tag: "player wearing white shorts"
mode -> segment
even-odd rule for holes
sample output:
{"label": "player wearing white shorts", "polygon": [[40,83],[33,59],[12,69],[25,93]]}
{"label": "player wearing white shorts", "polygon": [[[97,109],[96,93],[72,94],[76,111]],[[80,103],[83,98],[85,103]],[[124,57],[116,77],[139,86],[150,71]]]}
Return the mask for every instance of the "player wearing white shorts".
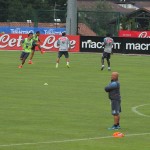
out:
{"label": "player wearing white shorts", "polygon": [[56,63],[56,67],[57,69],[60,61],[60,57],[61,59],[62,55],[64,55],[66,59],[68,69],[70,67],[69,62],[69,55],[68,50],[70,50],[70,40],[69,40],[67,36],[66,38],[66,33],[64,32],[63,32],[61,37],[59,38],[57,42],[57,46],[59,46],[58,59],[57,57]]}
{"label": "player wearing white shorts", "polygon": [[112,51],[112,48],[114,41],[110,36],[110,34],[107,34],[105,38],[104,39],[104,50],[101,61],[102,65],[101,70],[105,69],[104,68],[104,59],[108,60],[107,61],[108,67],[109,72],[111,70],[110,65],[110,59]]}

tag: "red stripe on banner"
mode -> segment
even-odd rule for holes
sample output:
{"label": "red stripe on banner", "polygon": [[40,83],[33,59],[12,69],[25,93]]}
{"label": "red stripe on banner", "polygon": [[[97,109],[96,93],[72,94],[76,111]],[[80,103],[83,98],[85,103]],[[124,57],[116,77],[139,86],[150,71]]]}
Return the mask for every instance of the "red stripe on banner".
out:
{"label": "red stripe on banner", "polygon": [[139,38],[150,38],[150,31],[138,31],[124,30],[120,30],[118,35],[120,36],[118,37],[126,37]]}

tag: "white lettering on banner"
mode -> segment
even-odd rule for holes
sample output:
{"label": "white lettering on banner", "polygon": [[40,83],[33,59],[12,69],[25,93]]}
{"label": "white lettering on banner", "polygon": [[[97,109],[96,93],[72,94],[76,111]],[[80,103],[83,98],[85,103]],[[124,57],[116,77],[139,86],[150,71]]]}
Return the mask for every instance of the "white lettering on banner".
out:
{"label": "white lettering on banner", "polygon": [[137,36],[140,38],[150,38],[150,34],[148,37],[148,32],[142,32]]}
{"label": "white lettering on banner", "polygon": [[82,42],[82,48],[88,48],[90,45],[88,42]]}
{"label": "white lettering on banner", "polygon": [[88,43],[87,41],[83,41],[82,44],[82,48],[103,48],[103,42],[96,42],[92,41],[92,43]]}
{"label": "white lettering on banner", "polygon": [[[19,35],[18,38],[11,38],[9,34],[4,34],[0,36],[0,48],[4,48],[8,46],[11,47],[16,47],[14,46],[20,47],[21,45],[22,35]],[[52,49],[54,46],[54,48],[58,48],[57,43],[57,41],[54,35],[51,35],[47,37],[46,38],[44,41],[42,46],[41,47],[45,49]],[[72,40],[70,41],[71,49],[75,48],[76,42],[75,40]]]}
{"label": "white lettering on banner", "polygon": [[15,46],[15,44],[17,40],[13,38],[14,39],[10,39],[8,43],[9,46],[11,47]]}
{"label": "white lettering on banner", "polygon": [[104,42],[97,42],[97,48],[103,48],[103,46]]}
{"label": "white lettering on banner", "polygon": [[8,34],[5,34],[0,37],[0,42],[2,43],[6,43],[7,44],[5,45],[1,45],[0,43],[0,48],[4,48],[7,47],[8,44],[7,43],[9,41],[10,37]]}
{"label": "white lettering on banner", "polygon": [[124,30],[120,30],[119,32],[119,36],[122,37],[127,37],[140,38],[150,38],[150,31],[134,31]]}
{"label": "white lettering on banner", "polygon": [[20,47],[21,45],[21,43],[22,39],[23,41],[22,36],[18,36],[20,37],[17,39],[17,47]]}
{"label": "white lettering on banner", "polygon": [[19,36],[18,39],[14,38],[10,38],[10,35],[9,34],[5,34],[1,36],[0,37],[0,48],[4,48],[8,46],[11,47],[13,47],[17,45],[18,48],[20,45],[21,39],[22,41],[22,36]]}
{"label": "white lettering on banner", "polygon": [[114,49],[120,49],[121,47],[121,43],[114,43],[113,46]]}
{"label": "white lettering on banner", "polygon": [[55,31],[54,29],[50,29],[48,30],[44,30],[44,33],[47,34],[60,35],[63,33],[60,31]]}
{"label": "white lettering on banner", "polygon": [[[105,47],[103,46],[104,44],[104,42],[96,42],[92,41],[92,43],[88,43],[87,41],[83,41],[82,44],[82,48],[93,48],[93,49],[97,48],[100,49]],[[114,43],[113,46],[114,49],[120,49],[121,43]]]}
{"label": "white lettering on banner", "polygon": [[136,43],[126,43],[126,50],[149,50],[150,48],[150,44],[146,44],[142,43],[144,44]]}
{"label": "white lettering on banner", "polygon": [[[55,36],[51,35],[52,36],[48,36],[43,43],[43,45],[41,47],[45,49],[50,49],[54,46],[52,45],[55,41]],[[45,45],[47,44],[51,45],[49,47]]]}
{"label": "white lettering on banner", "polygon": [[33,34],[34,32],[34,30],[21,30],[21,28],[17,28],[13,29],[9,29],[11,30],[11,33],[16,34],[27,34],[32,32]]}
{"label": "white lettering on banner", "polygon": [[75,40],[71,40],[70,43],[72,49],[75,48],[76,42]]}
{"label": "white lettering on banner", "polygon": [[90,48],[96,48],[97,46],[95,42],[91,42],[93,43],[89,44]]}
{"label": "white lettering on banner", "polygon": [[[43,45],[41,47],[45,49],[52,49],[54,46],[54,48],[58,48],[57,43],[57,41],[54,35],[51,35],[47,37],[43,43]],[[75,47],[76,41],[74,40],[72,40],[70,41],[71,49]],[[50,46],[47,46],[48,45]]]}
{"label": "white lettering on banner", "polygon": [[55,34],[55,33],[53,29],[48,29],[50,30],[44,30],[45,34]]}

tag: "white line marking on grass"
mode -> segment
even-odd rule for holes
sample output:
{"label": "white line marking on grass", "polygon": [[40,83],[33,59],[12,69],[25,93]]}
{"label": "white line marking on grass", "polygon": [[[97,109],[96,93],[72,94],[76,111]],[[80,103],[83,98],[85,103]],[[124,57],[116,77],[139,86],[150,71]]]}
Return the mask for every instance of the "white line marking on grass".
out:
{"label": "white line marking on grass", "polygon": [[[101,137],[96,137],[90,138],[76,139],[61,140],[55,141],[42,142],[30,143],[25,143],[11,144],[0,145],[0,147],[7,147],[16,146],[31,145],[45,144],[49,144],[62,143],[73,142],[82,141],[97,140],[104,139],[113,138],[113,136],[105,136]],[[150,133],[139,133],[135,134],[129,134],[125,135],[125,137],[138,136],[146,135],[150,135]]]}
{"label": "white line marking on grass", "polygon": [[133,107],[132,106],[132,111],[137,114],[141,116],[148,117],[150,117],[149,115],[144,115],[146,114],[140,113],[141,112],[137,111],[137,108],[142,107],[146,105],[150,105],[150,104],[144,104],[142,105],[137,106]]}

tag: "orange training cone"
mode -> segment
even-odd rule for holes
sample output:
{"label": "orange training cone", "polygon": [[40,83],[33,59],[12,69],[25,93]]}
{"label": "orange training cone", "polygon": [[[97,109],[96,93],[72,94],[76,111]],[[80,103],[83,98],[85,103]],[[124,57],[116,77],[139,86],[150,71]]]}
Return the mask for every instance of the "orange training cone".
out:
{"label": "orange training cone", "polygon": [[124,137],[124,134],[120,132],[115,132],[113,135],[113,137],[118,138]]}

